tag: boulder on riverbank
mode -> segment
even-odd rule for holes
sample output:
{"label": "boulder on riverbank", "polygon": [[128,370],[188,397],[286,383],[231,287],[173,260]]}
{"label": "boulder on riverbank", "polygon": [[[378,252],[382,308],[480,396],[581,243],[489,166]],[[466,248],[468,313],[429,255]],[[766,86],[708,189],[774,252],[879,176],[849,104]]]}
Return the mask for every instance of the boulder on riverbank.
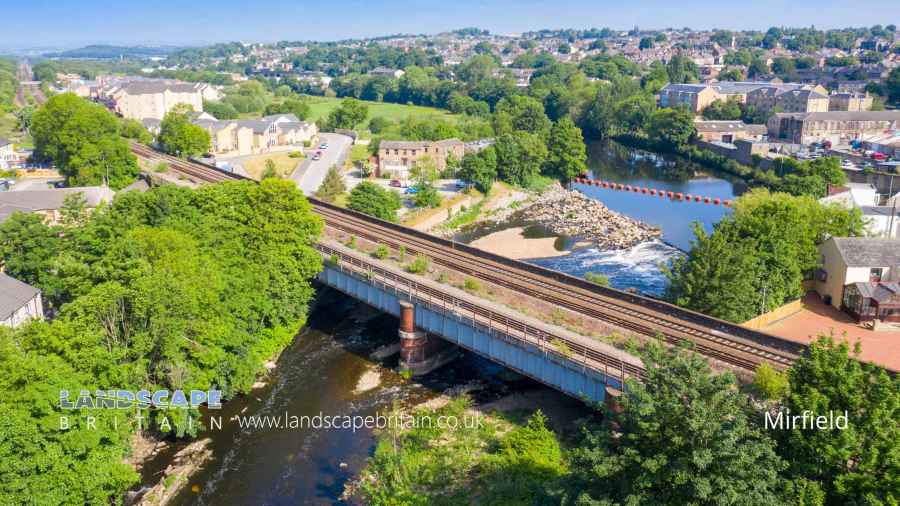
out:
{"label": "boulder on riverbank", "polygon": [[544,193],[527,208],[524,215],[527,220],[536,222],[546,227],[556,234],[582,238],[594,242],[602,249],[625,249],[660,236],[661,230],[610,210],[602,202],[592,199],[577,191],[572,191],[557,187]]}

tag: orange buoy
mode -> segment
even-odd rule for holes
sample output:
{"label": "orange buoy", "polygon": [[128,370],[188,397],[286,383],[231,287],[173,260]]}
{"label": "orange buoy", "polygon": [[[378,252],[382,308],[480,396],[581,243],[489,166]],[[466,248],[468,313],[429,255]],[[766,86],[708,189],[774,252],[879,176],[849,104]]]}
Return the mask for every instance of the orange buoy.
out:
{"label": "orange buoy", "polygon": [[631,191],[632,187],[629,185],[628,185],[625,187],[626,191]]}
{"label": "orange buoy", "polygon": [[650,194],[654,196],[657,195],[657,190],[655,189],[650,189]]}
{"label": "orange buoy", "polygon": [[604,188],[608,188],[609,187],[609,183],[604,181],[603,183],[602,181],[602,185]]}
{"label": "orange buoy", "polygon": [[715,205],[719,205],[720,203],[720,199],[718,198],[717,198],[713,199],[714,206]]}
{"label": "orange buoy", "polygon": [[644,188],[641,188],[641,192],[645,194],[646,194],[648,193],[648,189],[646,187],[642,187]]}
{"label": "orange buoy", "polygon": [[677,200],[682,200],[683,196],[683,194],[679,192],[676,195]]}
{"label": "orange buoy", "polygon": [[620,190],[624,189],[624,185],[620,183],[619,185],[618,183],[618,189]]}
{"label": "orange buoy", "polygon": [[707,196],[706,198],[705,196],[704,203],[709,204],[711,201],[710,197]]}
{"label": "orange buoy", "polygon": [[673,198],[674,197],[674,193],[672,191],[668,191],[667,194],[667,195],[669,198]]}
{"label": "orange buoy", "polygon": [[724,200],[723,203],[723,205],[727,207],[730,206],[731,202],[730,200]]}
{"label": "orange buoy", "polygon": [[697,202],[700,202],[702,198],[702,197],[698,195],[693,199]]}

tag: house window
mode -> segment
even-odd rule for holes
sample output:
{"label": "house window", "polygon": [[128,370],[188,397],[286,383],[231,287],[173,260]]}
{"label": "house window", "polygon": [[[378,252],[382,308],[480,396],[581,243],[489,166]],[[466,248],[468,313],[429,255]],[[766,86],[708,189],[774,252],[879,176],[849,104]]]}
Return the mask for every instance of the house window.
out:
{"label": "house window", "polygon": [[880,282],[882,277],[883,269],[881,268],[871,268],[869,278],[870,282]]}

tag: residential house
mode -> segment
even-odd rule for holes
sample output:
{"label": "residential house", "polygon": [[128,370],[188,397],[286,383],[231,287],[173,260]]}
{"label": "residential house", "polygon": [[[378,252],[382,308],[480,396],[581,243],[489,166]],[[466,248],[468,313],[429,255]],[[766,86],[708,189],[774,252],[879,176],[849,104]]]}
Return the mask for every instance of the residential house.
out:
{"label": "residential house", "polygon": [[110,188],[103,186],[101,187],[83,187],[37,190],[29,190],[0,192],[0,223],[4,222],[9,216],[16,212],[37,213],[43,214],[47,223],[54,224],[61,219],[60,210],[64,204],[66,197],[73,194],[80,194],[84,197],[86,209],[91,210],[103,203],[111,202],[115,194]]}
{"label": "residential house", "polygon": [[822,297],[825,302],[852,315],[862,322],[876,320],[895,322],[900,321],[900,243],[898,239],[831,237],[819,246],[820,259],[822,266],[815,274],[815,289]]}
{"label": "residential house", "polygon": [[4,138],[0,138],[0,170],[9,170],[18,159],[12,142]]}
{"label": "residential house", "polygon": [[43,318],[43,312],[42,299],[40,290],[0,272],[0,325],[14,328],[30,320]]}
{"label": "residential house", "polygon": [[828,110],[827,90],[820,86],[814,86],[795,83],[755,82],[739,82],[722,81],[713,83],[697,84],[668,84],[660,92],[660,107],[674,107],[685,106],[693,112],[698,113],[716,100],[735,100],[752,105],[762,111],[768,111],[777,106],[786,111],[807,112]]}
{"label": "residential house", "polygon": [[198,119],[193,122],[210,132],[212,152],[218,156],[231,156],[257,154],[276,150],[280,147],[297,146],[314,142],[318,134],[316,124],[302,121],[292,114],[276,114],[253,120],[232,120]]}
{"label": "residential house", "polygon": [[464,155],[465,144],[457,139],[447,139],[439,141],[381,141],[378,153],[378,163],[376,175],[389,174],[398,179],[407,179],[409,175],[409,169],[424,158],[430,158],[435,164],[437,170],[441,172],[447,168],[447,158],[452,155],[457,160],[461,160]]}
{"label": "residential house", "polygon": [[393,69],[385,67],[376,67],[368,72],[368,75],[372,76],[376,76],[387,77],[393,79],[398,79],[404,75],[405,71],[398,69]]}
{"label": "residential house", "polygon": [[194,83],[173,83],[164,81],[148,80],[137,80],[125,84],[120,87],[117,86],[106,92],[112,103],[114,110],[126,118],[141,120],[145,118],[161,119],[178,105],[185,104],[191,107],[194,111],[203,112],[204,90],[210,96],[209,85]]}
{"label": "residential house", "polygon": [[863,136],[882,133],[887,130],[896,130],[900,125],[900,111],[831,111],[833,112],[777,113],[770,118],[767,124],[770,139],[781,139],[798,144],[808,144],[828,140],[835,145],[847,143]]}
{"label": "residential house", "polygon": [[829,188],[829,195],[818,200],[824,204],[838,204],[849,209],[858,209],[862,215],[866,225],[866,235],[871,237],[900,238],[900,210],[895,206],[895,202],[889,200],[886,205],[879,205],[880,199],[875,187],[866,183],[848,183],[843,186]]}

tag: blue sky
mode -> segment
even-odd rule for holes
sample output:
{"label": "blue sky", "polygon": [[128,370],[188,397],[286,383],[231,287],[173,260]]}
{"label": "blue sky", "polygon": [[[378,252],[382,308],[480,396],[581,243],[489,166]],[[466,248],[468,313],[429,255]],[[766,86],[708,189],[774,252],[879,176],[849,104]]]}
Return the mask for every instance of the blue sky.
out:
{"label": "blue sky", "polygon": [[74,46],[92,43],[145,43],[192,44],[222,41],[329,40],[400,33],[432,33],[465,26],[478,26],[499,33],[511,33],[543,28],[630,27],[634,25],[649,28],[673,27],[751,29],[762,29],[772,26],[816,26],[820,28],[900,24],[900,0],[863,0],[835,2],[816,0],[744,0],[738,3],[715,0],[518,0],[477,1],[473,0],[414,1],[410,0],[182,0],[178,1],[116,0],[0,0],[4,29],[0,33],[0,47]]}

